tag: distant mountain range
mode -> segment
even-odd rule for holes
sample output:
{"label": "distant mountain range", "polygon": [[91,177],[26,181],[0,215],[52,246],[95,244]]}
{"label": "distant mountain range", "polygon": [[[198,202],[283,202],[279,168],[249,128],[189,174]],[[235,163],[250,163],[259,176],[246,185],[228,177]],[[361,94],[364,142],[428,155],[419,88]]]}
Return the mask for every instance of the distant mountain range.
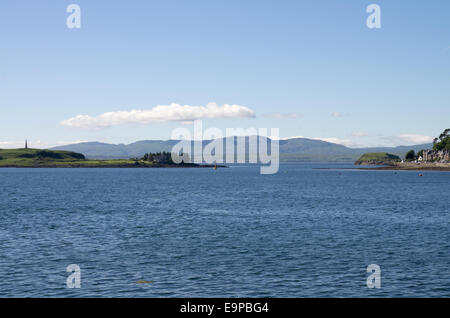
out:
{"label": "distant mountain range", "polygon": [[[411,149],[418,151],[422,149],[430,149],[433,144],[425,144],[410,146],[386,147],[356,148],[351,148],[338,144],[323,141],[304,138],[294,138],[279,141],[280,149],[280,161],[285,162],[354,162],[363,154],[369,152],[387,152],[402,157]],[[179,142],[178,140],[144,140],[133,143],[127,145],[123,144],[112,144],[96,142],[87,142],[55,147],[51,149],[56,150],[62,150],[71,151],[84,154],[88,159],[124,159],[142,157],[145,153],[154,152],[170,151],[175,144]],[[246,147],[248,152],[249,137],[245,137]],[[238,139],[243,137],[234,137],[235,147]],[[211,140],[203,142],[204,146],[212,141]],[[267,138],[268,145],[270,146],[271,139]]]}

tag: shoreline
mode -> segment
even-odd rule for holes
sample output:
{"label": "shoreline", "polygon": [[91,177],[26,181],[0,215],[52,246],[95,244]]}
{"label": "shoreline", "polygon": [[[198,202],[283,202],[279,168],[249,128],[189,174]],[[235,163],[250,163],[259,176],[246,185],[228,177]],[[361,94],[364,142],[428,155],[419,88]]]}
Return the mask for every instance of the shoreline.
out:
{"label": "shoreline", "polygon": [[387,166],[383,166],[385,167],[367,168],[358,168],[356,169],[363,170],[373,170],[398,171],[450,171],[450,167],[401,167]]}
{"label": "shoreline", "polygon": [[0,168],[226,168],[226,165],[221,165],[205,163],[200,163],[182,162],[178,164],[172,161],[170,153],[156,153],[157,157],[150,160],[148,158],[112,159],[108,160],[88,159],[82,154],[68,151],[57,151],[42,149],[21,148],[19,149],[0,149]]}
{"label": "shoreline", "polygon": [[366,168],[355,168],[361,170],[388,170],[411,171],[450,171],[450,163],[396,163],[392,164],[389,164],[378,167]]}
{"label": "shoreline", "polygon": [[[5,168],[15,168],[19,169],[26,168],[36,169],[43,168],[53,168],[57,169],[64,168],[80,169],[85,168],[91,169],[92,168],[114,168],[112,169],[121,168],[134,169],[143,168],[148,169],[155,168],[214,168],[214,165],[68,165],[62,164],[60,165],[40,165],[28,166],[10,165],[0,166],[0,169]],[[229,168],[226,166],[222,166],[217,165],[216,168]]]}

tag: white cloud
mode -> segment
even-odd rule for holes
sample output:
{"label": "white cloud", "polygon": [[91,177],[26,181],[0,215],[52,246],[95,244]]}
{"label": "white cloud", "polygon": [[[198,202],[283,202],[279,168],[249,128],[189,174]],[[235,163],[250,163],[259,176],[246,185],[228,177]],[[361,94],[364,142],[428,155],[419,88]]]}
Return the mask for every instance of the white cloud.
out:
{"label": "white cloud", "polygon": [[19,142],[15,141],[0,141],[0,149],[20,148],[23,148],[25,143],[24,141]]}
{"label": "white cloud", "polygon": [[[82,142],[86,142],[81,140],[73,141],[61,141],[50,143],[45,142],[38,140],[34,141],[30,140],[28,140],[28,148],[44,149],[71,144],[81,143]],[[0,149],[9,149],[24,148],[25,146],[25,140],[21,141],[0,141]]]}
{"label": "white cloud", "polygon": [[254,111],[247,107],[238,105],[233,105],[225,104],[220,106],[215,103],[209,103],[205,106],[193,106],[176,104],[164,105],[160,105],[148,110],[137,110],[125,111],[107,112],[95,117],[87,115],[80,115],[61,121],[62,126],[81,128],[104,128],[124,124],[147,124],[155,122],[163,122],[174,121],[187,122],[199,119],[212,118],[232,118],[255,117]]}
{"label": "white cloud", "polygon": [[351,135],[354,137],[367,137],[368,135],[368,133],[366,132],[359,131],[355,131],[354,133],[353,131]]}
{"label": "white cloud", "polygon": [[298,114],[294,113],[289,113],[285,114],[281,113],[274,113],[270,114],[266,114],[262,116],[266,118],[281,119],[291,119],[298,118]]}
{"label": "white cloud", "polygon": [[342,139],[334,137],[331,137],[327,138],[309,138],[311,139],[320,140],[331,143],[343,145],[349,147],[359,147],[360,145],[349,139]]}
{"label": "white cloud", "polygon": [[347,116],[351,115],[347,113],[333,112],[330,115],[331,117],[338,118],[346,116]]}
{"label": "white cloud", "polygon": [[392,144],[397,145],[412,145],[430,143],[433,141],[433,137],[424,135],[414,134],[399,134],[401,135],[394,136],[384,137],[384,139],[389,140]]}
{"label": "white cloud", "polygon": [[307,138],[303,136],[297,136],[283,137],[269,136],[270,139],[277,140],[287,140],[292,139],[303,138]]}

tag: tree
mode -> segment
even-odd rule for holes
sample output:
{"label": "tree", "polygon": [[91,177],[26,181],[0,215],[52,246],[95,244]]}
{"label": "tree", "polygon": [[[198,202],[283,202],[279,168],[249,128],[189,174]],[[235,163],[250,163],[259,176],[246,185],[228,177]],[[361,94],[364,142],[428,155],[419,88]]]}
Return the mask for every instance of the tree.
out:
{"label": "tree", "polygon": [[147,153],[139,160],[153,162],[161,164],[173,164],[173,162],[172,157],[170,152],[160,152],[156,153]]}
{"label": "tree", "polygon": [[433,144],[433,150],[437,151],[444,150],[450,150],[450,137],[449,132],[450,134],[450,127],[449,129],[445,129],[443,133],[440,134],[439,138],[435,138]]}
{"label": "tree", "polygon": [[408,161],[412,161],[416,159],[415,151],[413,150],[409,150],[411,151],[408,151],[405,157],[406,160]]}
{"label": "tree", "polygon": [[448,137],[448,133],[450,132],[450,129],[448,129],[444,130],[444,132],[439,136],[439,140],[442,141],[447,137]]}

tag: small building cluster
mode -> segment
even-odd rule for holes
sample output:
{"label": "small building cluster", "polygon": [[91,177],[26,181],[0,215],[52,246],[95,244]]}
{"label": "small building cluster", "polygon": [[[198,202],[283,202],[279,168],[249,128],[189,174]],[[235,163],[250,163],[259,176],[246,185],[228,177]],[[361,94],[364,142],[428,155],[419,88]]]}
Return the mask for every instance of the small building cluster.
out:
{"label": "small building cluster", "polygon": [[428,162],[450,162],[450,151],[448,150],[442,150],[438,151],[432,150],[424,150],[422,155],[422,159],[421,161],[419,157],[419,161]]}

